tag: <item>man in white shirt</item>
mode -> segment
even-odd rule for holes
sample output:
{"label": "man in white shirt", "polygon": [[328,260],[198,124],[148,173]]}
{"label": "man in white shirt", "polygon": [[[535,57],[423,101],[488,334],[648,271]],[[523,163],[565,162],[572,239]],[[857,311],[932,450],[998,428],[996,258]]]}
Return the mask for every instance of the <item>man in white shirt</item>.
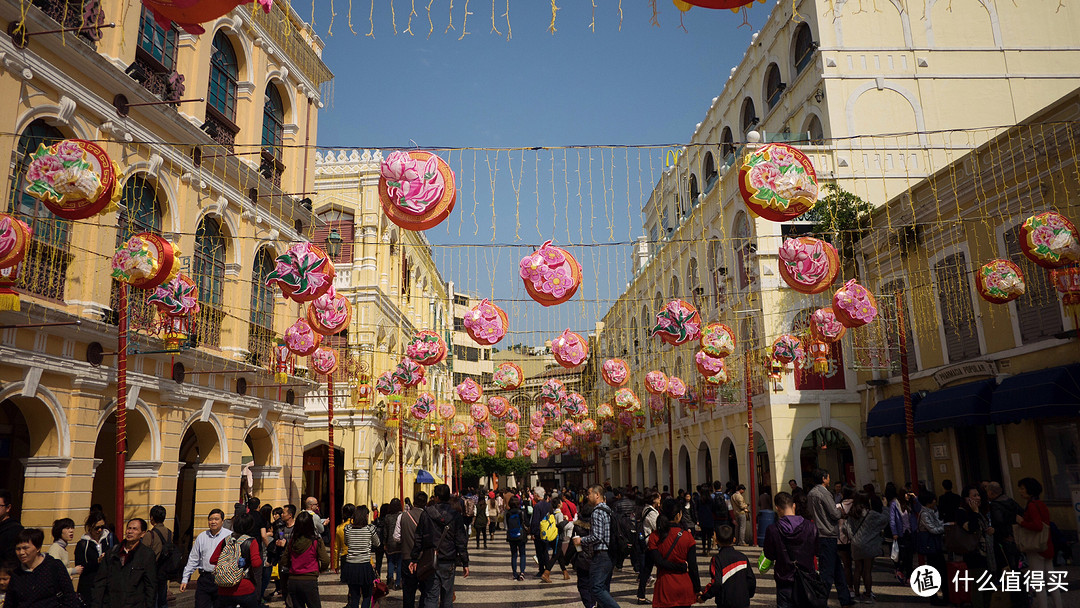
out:
{"label": "man in white shirt", "polygon": [[221,509],[213,509],[208,516],[208,529],[197,536],[194,542],[186,565],[183,572],[180,591],[185,593],[190,578],[195,571],[199,571],[195,592],[195,608],[213,608],[216,601],[218,588],[213,577],[214,565],[209,562],[214,551],[218,546],[232,531],[223,527],[224,513]]}
{"label": "man in white shirt", "polygon": [[311,514],[317,534],[322,535],[325,528],[323,519],[319,515],[318,500],[314,497],[309,496],[305,500],[305,510]]}

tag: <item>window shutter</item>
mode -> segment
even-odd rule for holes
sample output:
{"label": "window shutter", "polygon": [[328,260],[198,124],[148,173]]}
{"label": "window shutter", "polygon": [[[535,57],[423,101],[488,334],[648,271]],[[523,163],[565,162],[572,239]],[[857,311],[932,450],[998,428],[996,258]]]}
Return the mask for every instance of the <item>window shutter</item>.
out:
{"label": "window shutter", "polygon": [[938,285],[940,309],[945,337],[945,344],[950,362],[956,362],[980,355],[975,316],[968,283],[970,278],[964,253],[957,253],[938,262],[935,266],[935,271]]}
{"label": "window shutter", "polygon": [[1057,294],[1050,282],[1048,271],[1036,265],[1023,255],[1019,240],[1021,225],[1018,225],[1004,234],[1007,257],[1019,266],[1023,272],[1027,291],[1015,301],[1022,343],[1026,344],[1052,336],[1062,331],[1063,325]]}

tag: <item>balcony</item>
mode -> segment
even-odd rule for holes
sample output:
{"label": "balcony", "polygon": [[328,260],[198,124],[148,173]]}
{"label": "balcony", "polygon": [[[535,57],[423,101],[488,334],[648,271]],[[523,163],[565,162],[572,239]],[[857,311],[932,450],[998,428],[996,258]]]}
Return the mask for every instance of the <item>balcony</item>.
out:
{"label": "balcony", "polygon": [[224,311],[206,303],[200,303],[201,307],[195,318],[195,326],[192,330],[189,341],[191,347],[207,346],[216,348],[220,347],[220,338],[222,322],[225,315]]}
{"label": "balcony", "polygon": [[273,355],[272,350],[276,342],[276,335],[272,328],[262,326],[254,323],[249,323],[249,330],[248,355],[248,362],[255,366],[264,367],[270,365],[273,360]]}
{"label": "balcony", "polygon": [[285,169],[285,165],[279,160],[281,149],[277,148],[274,149],[263,149],[261,153],[261,159],[259,173],[266,179],[272,182],[276,188],[280,188],[283,173]]}
{"label": "balcony", "polygon": [[[153,291],[148,290],[128,288],[128,326],[131,331],[138,331],[151,332],[156,328],[157,322],[155,306],[147,302],[147,298]],[[104,320],[111,325],[118,325],[120,305],[119,297],[120,293],[120,283],[114,279],[111,283],[110,311]]]}
{"label": "balcony", "polygon": [[207,104],[206,109],[206,119],[201,129],[208,134],[215,142],[225,147],[230,153],[234,151],[235,138],[240,129],[228,118],[215,108]]}
{"label": "balcony", "polygon": [[32,4],[41,10],[64,28],[71,28],[76,30],[76,35],[94,47],[101,38],[101,28],[105,23],[105,15],[100,0],[33,0]]}
{"label": "balcony", "polygon": [[67,270],[74,256],[65,251],[35,239],[31,241],[25,260],[17,267],[20,278],[17,285],[28,293],[61,302],[64,300]]}
{"label": "balcony", "polygon": [[150,92],[164,101],[177,101],[181,100],[185,91],[184,76],[173,70],[167,68],[140,47],[136,51],[135,61],[127,68],[126,73]]}

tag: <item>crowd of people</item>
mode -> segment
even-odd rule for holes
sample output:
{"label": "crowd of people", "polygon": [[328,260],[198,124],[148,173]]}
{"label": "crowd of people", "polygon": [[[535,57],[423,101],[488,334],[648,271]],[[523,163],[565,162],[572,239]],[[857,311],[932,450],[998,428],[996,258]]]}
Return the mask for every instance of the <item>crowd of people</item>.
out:
{"label": "crowd of people", "polygon": [[[168,608],[170,581],[178,581],[180,594],[193,591],[196,608],[257,608],[280,597],[288,608],[321,608],[319,576],[334,568],[348,589],[347,608],[367,608],[390,591],[402,591],[402,608],[451,608],[458,569],[469,578],[469,543],[488,548],[500,528],[510,549],[510,576],[516,581],[526,580],[530,540],[536,580],[549,585],[556,567],[566,581],[574,574],[584,608],[615,608],[611,579],[629,563],[637,581],[637,602],[660,608],[683,607],[712,600],[721,608],[748,607],[757,589],[756,577],[773,570],[778,608],[809,606],[830,596],[833,586],[841,606],[875,602],[872,572],[876,558],[889,556],[899,582],[906,584],[916,562],[933,566],[948,580],[959,570],[975,574],[1051,570],[1062,541],[1042,499],[1040,482],[1029,477],[1018,481],[1015,501],[995,481],[966,487],[957,495],[946,479],[943,494],[889,483],[880,497],[871,484],[860,489],[832,481],[827,471],[815,470],[806,491],[791,479],[789,492],[762,492],[757,503],[763,550],[756,566],[736,547],[749,543],[751,510],[742,484],[705,484],[689,492],[593,485],[582,492],[470,488],[456,495],[445,485],[376,507],[342,505],[342,523],[331,531],[314,497],[305,499],[302,511],[290,503],[274,509],[255,498],[235,504],[230,518],[220,508],[208,512],[206,529],[197,535],[186,555],[174,543],[163,506],[152,506],[146,519],[134,517],[111,528],[99,504],[92,506],[82,525],[85,533],[76,543],[76,521],[64,517],[53,522],[51,545],[43,552],[45,532],[19,524],[11,493],[0,489],[0,590],[5,608]],[[1044,587],[1031,593],[1016,590],[1005,594],[1011,608],[1062,608],[1061,593]],[[945,585],[928,602],[989,608],[992,594],[973,587],[962,596]],[[332,557],[328,548],[331,534],[336,538]]]}

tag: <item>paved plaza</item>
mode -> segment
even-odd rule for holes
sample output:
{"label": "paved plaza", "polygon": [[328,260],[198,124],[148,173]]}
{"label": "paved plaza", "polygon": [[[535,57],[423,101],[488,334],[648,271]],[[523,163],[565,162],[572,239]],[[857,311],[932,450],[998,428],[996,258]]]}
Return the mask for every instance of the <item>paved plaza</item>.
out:
{"label": "paved plaza", "polygon": [[[536,565],[531,556],[532,551],[530,542],[528,565],[530,569],[526,581],[516,582],[511,579],[508,548],[501,530],[487,547],[476,550],[475,543],[470,544],[471,573],[468,579],[462,578],[460,569],[455,583],[456,597],[455,606],[459,608],[474,608],[494,606],[501,608],[543,608],[555,606],[582,606],[576,588],[576,575],[571,571],[571,580],[565,580],[556,572],[552,574],[552,584],[545,584],[534,578]],[[880,558],[874,576],[876,605],[897,608],[909,606],[929,606],[929,602],[916,596],[907,584],[897,583],[885,558]],[[622,572],[616,571],[613,578],[612,594],[622,607],[636,606],[636,576],[628,563]],[[335,573],[322,576],[322,608],[343,608],[346,603],[347,591]],[[757,576],[757,592],[750,605],[756,607],[775,607],[775,585],[772,573]],[[392,591],[381,603],[381,608],[399,608],[401,604],[401,591]],[[1080,608],[1080,593],[1072,592],[1063,594],[1064,608]],[[177,597],[176,608],[193,608],[194,594],[189,592]],[[1068,579],[1072,589],[1080,585],[1080,569],[1071,567]],[[742,551],[755,563],[761,551],[759,547],[741,547]],[[703,585],[707,582],[708,558],[699,558]],[[833,591],[830,607],[840,606]],[[283,607],[282,602],[276,598],[271,607]],[[701,606],[715,606],[711,601]],[[652,596],[650,586],[648,593],[650,601]]]}

